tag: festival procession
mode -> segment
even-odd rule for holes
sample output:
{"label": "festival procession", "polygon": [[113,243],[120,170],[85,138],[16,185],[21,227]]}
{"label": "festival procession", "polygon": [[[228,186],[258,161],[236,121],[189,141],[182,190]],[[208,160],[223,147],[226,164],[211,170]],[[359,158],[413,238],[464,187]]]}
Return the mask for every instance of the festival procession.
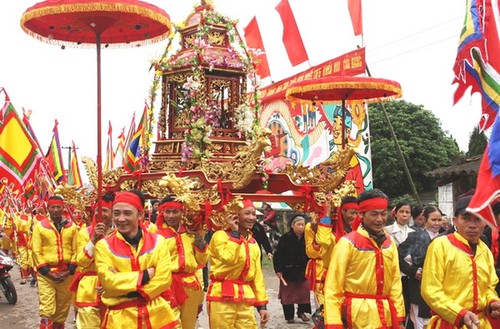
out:
{"label": "festival procession", "polygon": [[[412,23],[395,0],[384,0],[374,5],[362,0],[314,1],[287,0],[257,1],[194,0],[188,5],[171,2],[128,0],[49,0],[19,2],[23,12],[0,17],[5,30],[12,30],[20,44],[28,42],[31,54],[22,82],[56,94],[44,95],[56,109],[65,101],[66,86],[76,93],[71,103],[91,103],[90,108],[72,113],[70,104],[48,113],[37,109],[36,94],[20,93],[11,86],[7,66],[0,66],[0,328],[81,329],[116,328],[229,329],[272,328],[500,329],[500,123],[497,117],[500,105],[500,3],[496,0],[443,1],[451,12],[427,0],[412,4],[415,18],[423,24],[412,36],[428,34],[426,42],[408,50],[387,51],[377,63],[369,40],[375,35],[398,33]],[[380,60],[395,68],[408,51],[424,60],[422,49],[445,43],[449,56],[434,70],[431,62],[423,73],[417,61],[401,65],[417,67],[418,75],[407,77],[413,84],[400,83],[398,77],[412,75],[403,70],[393,76],[380,76]],[[162,50],[154,59],[140,58],[149,80],[138,96],[124,89],[117,94],[118,82],[137,88],[133,61],[115,63],[109,58],[123,51],[137,52],[155,44]],[[417,103],[417,88],[424,89],[429,98],[441,98],[447,119]],[[452,21],[443,21],[453,12],[460,16],[452,38],[430,39]],[[121,99],[134,99],[139,106],[119,134],[113,131],[113,123],[130,117]],[[373,9],[390,3],[391,20],[376,17],[375,25],[363,24]],[[42,61],[44,52],[70,54],[68,59]],[[107,67],[120,66],[119,78],[109,85]],[[220,9],[230,4],[244,14],[234,17]],[[180,6],[189,8],[177,22],[170,13]],[[469,119],[452,106],[465,106],[467,112],[478,109]],[[10,53],[22,58],[20,50],[7,42]],[[440,20],[423,17],[416,16],[432,10]],[[436,96],[435,90],[452,87],[450,94]],[[350,39],[352,46],[340,46],[342,38]],[[43,130],[50,133],[50,143],[44,143]],[[276,73],[284,65],[290,68],[286,73]],[[44,67],[59,67],[57,71],[43,71]],[[69,130],[65,119],[74,116]],[[315,51],[327,56],[317,61]],[[319,17],[331,17],[325,26]],[[309,42],[312,33],[319,41]],[[273,57],[280,50],[284,58]]]}

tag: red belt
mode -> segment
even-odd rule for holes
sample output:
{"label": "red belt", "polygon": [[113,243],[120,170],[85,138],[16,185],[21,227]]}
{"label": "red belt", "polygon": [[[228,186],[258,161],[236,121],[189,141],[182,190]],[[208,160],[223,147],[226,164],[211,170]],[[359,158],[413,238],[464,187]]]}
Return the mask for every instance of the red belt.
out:
{"label": "red belt", "polygon": [[[344,292],[344,297],[347,299],[344,301],[349,303],[348,307],[350,307],[351,300],[352,298],[369,299],[373,299],[377,300],[377,304],[380,317],[382,320],[384,316],[383,313],[383,306],[380,302],[383,300],[387,300],[389,305],[392,323],[392,329],[398,329],[400,328],[396,309],[393,301],[389,296],[383,295],[361,294],[348,292]],[[350,323],[352,320],[349,313],[347,321]],[[352,327],[351,325],[347,327]]]}
{"label": "red belt", "polygon": [[96,276],[98,272],[94,271],[88,271],[86,272],[76,272],[68,289],[68,290],[72,292],[76,292],[80,281],[86,276]]}
{"label": "red belt", "polygon": [[223,299],[228,301],[232,300],[235,296],[234,287],[233,285],[235,284],[239,286],[242,285],[249,285],[249,282],[238,280],[231,280],[219,278],[212,278],[212,282],[221,282],[221,291]]}
{"label": "red belt", "polygon": [[182,278],[185,277],[193,275],[189,273],[172,273],[172,283],[170,287],[174,301],[175,305],[184,305],[185,302],[188,297],[183,287],[183,283]]}

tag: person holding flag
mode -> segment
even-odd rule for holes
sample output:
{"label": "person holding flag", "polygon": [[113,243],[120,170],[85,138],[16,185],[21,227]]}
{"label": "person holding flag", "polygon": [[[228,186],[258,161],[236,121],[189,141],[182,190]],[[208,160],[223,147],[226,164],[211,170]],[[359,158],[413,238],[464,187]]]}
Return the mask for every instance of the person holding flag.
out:
{"label": "person holding flag", "polygon": [[162,294],[169,289],[172,281],[171,265],[171,257],[164,237],[147,231],[139,224],[144,215],[144,208],[145,198],[139,190],[117,192],[113,204],[113,219],[116,229],[113,233],[98,241],[95,247],[95,264],[98,278],[103,289],[101,300],[107,308],[101,324],[101,328],[173,328],[180,325],[168,301],[163,298]]}
{"label": "person holding flag", "polygon": [[173,283],[171,286],[171,291],[173,299],[174,312],[178,313],[180,320],[183,329],[194,329],[196,325],[196,319],[203,301],[204,294],[200,283],[197,277],[196,272],[206,265],[208,259],[207,244],[204,238],[203,230],[199,227],[195,230],[190,230],[187,226],[182,223],[182,219],[185,214],[185,208],[182,202],[176,200],[173,195],[168,195],[161,200],[158,208],[159,214],[157,220],[158,233],[165,237],[171,257]]}
{"label": "person holding flag", "polygon": [[[95,246],[98,241],[110,233],[113,228],[112,221],[112,206],[114,198],[114,194],[109,193],[102,195],[102,211],[100,215],[95,212],[94,219],[89,227],[84,227],[79,231],[77,241],[77,251],[76,261],[80,270],[75,276],[69,289],[76,293],[74,304],[78,307],[78,311],[76,319],[76,327],[79,329],[99,329],[101,322],[101,312],[103,306],[100,300],[100,296],[102,289],[98,281],[95,265]],[[98,222],[99,217],[103,220]]]}
{"label": "person holding flag", "polygon": [[51,196],[48,200],[47,204],[50,217],[43,219],[40,223],[35,225],[32,237],[32,244],[34,263],[38,271],[37,279],[38,283],[40,323],[40,329],[59,329],[64,328],[64,324],[67,318],[72,299],[72,292],[68,289],[76,268],[76,242],[77,228],[70,219],[63,217],[63,210],[66,204],[61,196]]}

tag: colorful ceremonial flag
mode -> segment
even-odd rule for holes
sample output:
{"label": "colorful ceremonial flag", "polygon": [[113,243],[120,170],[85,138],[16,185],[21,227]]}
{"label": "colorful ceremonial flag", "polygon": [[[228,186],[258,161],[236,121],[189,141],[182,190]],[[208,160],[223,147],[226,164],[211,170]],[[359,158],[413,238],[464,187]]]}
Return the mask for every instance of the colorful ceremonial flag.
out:
{"label": "colorful ceremonial flag", "polygon": [[59,140],[58,131],[58,122],[59,121],[55,120],[55,124],[53,130],[53,136],[47,154],[44,156],[49,165],[50,170],[56,182],[59,183],[65,180],[64,173],[64,168],[62,160],[62,154]]}
{"label": "colorful ceremonial flag", "polygon": [[71,162],[70,167],[68,173],[68,185],[74,186],[77,188],[79,188],[83,186],[82,180],[80,172],[78,159],[74,142],[72,142],[71,157]]}
{"label": "colorful ceremonial flag", "polygon": [[11,186],[17,191],[23,191],[26,184],[29,180],[34,178],[39,164],[43,157],[36,143],[33,139],[11,102],[3,87],[0,91],[5,93],[5,103],[1,110],[0,115],[2,119],[2,123],[0,126],[0,177],[1,181],[6,183]]}
{"label": "colorful ceremonial flag", "polygon": [[106,154],[104,170],[107,171],[112,170],[114,166],[114,153],[112,143],[112,126],[110,121],[109,120],[108,137],[108,138],[106,150]]}
{"label": "colorful ceremonial flag", "polygon": [[270,76],[270,71],[265,49],[256,17],[254,17],[250,22],[244,29],[245,40],[248,47],[257,50],[255,57],[257,63],[256,70],[261,79],[265,78]]}
{"label": "colorful ceremonial flag", "polygon": [[364,34],[363,33],[362,14],[362,0],[348,0],[348,7],[354,32],[355,36]]}
{"label": "colorful ceremonial flag", "polygon": [[127,151],[124,157],[123,164],[124,170],[129,173],[133,173],[140,170],[140,165],[141,147],[144,142],[145,138],[145,134],[147,130],[147,114],[148,106],[146,103],[144,110],[137,128],[127,148]]}
{"label": "colorful ceremonial flag", "polygon": [[304,45],[295,19],[290,5],[288,0],[283,0],[275,7],[279,14],[283,23],[283,37],[282,39],[284,44],[290,61],[293,67],[308,60],[308,56]]}
{"label": "colorful ceremonial flag", "polygon": [[476,0],[468,0],[465,21],[460,40],[457,57],[454,69],[456,74],[454,82],[458,82],[458,87],[455,93],[455,102],[462,97],[466,89],[472,85],[472,93],[478,92],[482,95],[482,110],[481,127],[485,129],[493,125],[492,132],[479,169],[475,192],[467,210],[475,213],[490,225],[498,229],[500,224],[496,222],[492,208],[496,202],[500,202],[500,123],[498,116],[500,105],[500,49],[499,32],[497,28],[500,24],[500,19],[498,15],[498,1],[494,5],[497,9],[493,10],[493,4],[491,0],[480,1]]}
{"label": "colorful ceremonial flag", "polygon": [[455,76],[453,82],[458,84],[454,97],[454,103],[458,102],[469,87],[472,87],[472,93],[481,92],[482,100],[482,115],[480,126],[483,130],[489,128],[494,122],[500,107],[500,95],[498,91],[500,81],[499,77],[500,61],[499,51],[500,47],[499,32],[497,28],[500,22],[494,20],[500,19],[494,13],[492,6],[492,0],[467,0],[467,10],[461,35],[456,59],[454,67]]}
{"label": "colorful ceremonial flag", "polygon": [[[123,156],[125,145],[125,127],[123,127],[121,132],[119,136],[118,137],[118,144],[113,154],[114,159],[114,163],[122,163]],[[117,156],[120,155],[119,161],[117,161]]]}

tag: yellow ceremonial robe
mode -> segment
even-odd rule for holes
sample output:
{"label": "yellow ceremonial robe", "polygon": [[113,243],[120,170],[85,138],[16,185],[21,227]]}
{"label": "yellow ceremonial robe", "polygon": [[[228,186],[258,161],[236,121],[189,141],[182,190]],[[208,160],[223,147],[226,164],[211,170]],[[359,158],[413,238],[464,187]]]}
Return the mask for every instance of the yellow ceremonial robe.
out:
{"label": "yellow ceremonial robe", "polygon": [[[242,326],[238,319],[239,313],[247,319],[253,317],[253,323],[247,322],[249,329],[257,326],[253,312],[253,307],[267,304],[268,300],[260,258],[260,247],[249,232],[247,238],[241,236],[237,238],[231,236],[231,232],[222,230],[214,233],[209,245],[210,275],[211,280],[207,295],[209,306],[210,327],[215,328],[236,328],[236,325]],[[213,311],[221,308],[218,302],[224,303],[224,315]],[[210,302],[218,306],[214,308],[210,307]],[[228,314],[234,314],[231,318]]]}
{"label": "yellow ceremonial robe", "polygon": [[[95,249],[95,260],[98,277],[104,290],[101,300],[107,307],[106,313],[100,328],[156,328],[160,329],[167,328],[174,328],[178,323],[168,302],[160,295],[169,288],[172,279],[171,272],[171,259],[164,237],[143,230],[137,249],[128,243],[119,232],[115,231],[97,243]],[[155,275],[143,285],[142,281],[144,273],[150,267],[155,267]]]}
{"label": "yellow ceremonial robe", "polygon": [[495,270],[493,256],[491,252],[483,242],[479,241],[474,255],[468,241],[457,232],[448,235],[435,238],[428,247],[424,264],[422,276],[421,293],[424,300],[436,314],[430,320],[428,328],[457,328],[467,310],[471,311],[477,314],[481,322],[479,328],[484,329],[491,328],[491,325],[485,316],[485,311],[491,301],[499,299],[495,290],[498,280]]}
{"label": "yellow ceremonial robe", "polygon": [[166,240],[171,258],[171,266],[173,278],[173,282],[171,286],[171,292],[173,296],[174,303],[177,307],[180,313],[181,322],[183,329],[188,329],[195,328],[199,306],[203,303],[203,291],[200,283],[196,275],[197,270],[206,265],[208,258],[207,246],[202,250],[198,249],[194,243],[194,235],[188,234],[184,225],[181,225],[178,231],[167,226],[158,228],[158,233],[164,236]]}
{"label": "yellow ceremonial robe", "polygon": [[318,305],[324,305],[324,282],[326,274],[326,269],[324,265],[323,258],[326,251],[317,241],[317,232],[315,233],[311,226],[311,222],[306,224],[304,233],[306,248],[306,253],[309,258],[305,275],[310,284],[310,290],[314,291]]}
{"label": "yellow ceremonial robe", "polygon": [[392,239],[386,233],[386,238],[380,248],[361,226],[357,231],[351,232],[340,239],[333,250],[332,258],[326,278],[325,285],[325,329],[343,328],[343,317],[348,328],[399,328],[399,322],[404,320],[405,313],[397,248]]}

